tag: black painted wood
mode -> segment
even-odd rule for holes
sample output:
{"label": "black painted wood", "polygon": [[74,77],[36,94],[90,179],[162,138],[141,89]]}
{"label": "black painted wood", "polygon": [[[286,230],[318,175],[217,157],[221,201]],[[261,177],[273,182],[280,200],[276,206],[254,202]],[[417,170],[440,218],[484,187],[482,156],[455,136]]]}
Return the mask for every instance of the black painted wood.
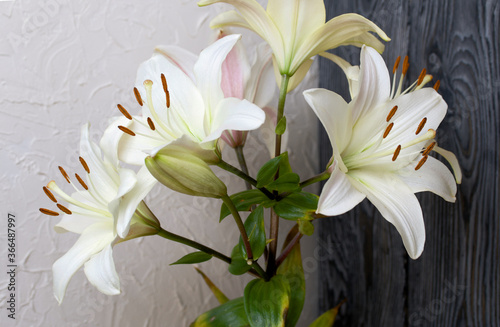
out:
{"label": "black painted wood", "polygon": [[[415,261],[408,258],[398,233],[366,200],[352,211],[342,216],[323,219],[320,226],[320,243],[324,248],[324,260],[320,260],[319,307],[321,313],[347,298],[334,326],[500,326],[500,130],[500,0],[326,0],[328,18],[347,12],[358,12],[376,23],[393,39],[387,45],[384,57],[390,68],[398,55],[410,55],[409,81],[416,80],[422,68],[426,67],[429,73],[442,81],[440,91],[449,106],[448,114],[438,130],[437,140],[441,146],[454,152],[458,157],[464,176],[457,195],[457,203],[450,204],[430,193],[419,194],[424,214],[427,238],[423,255]],[[323,58],[320,65],[322,87],[333,89],[348,99],[348,90],[342,71]],[[331,155],[331,149],[327,135],[321,131],[321,168],[325,166]],[[359,63],[359,50],[351,46],[333,51],[353,63]]]}

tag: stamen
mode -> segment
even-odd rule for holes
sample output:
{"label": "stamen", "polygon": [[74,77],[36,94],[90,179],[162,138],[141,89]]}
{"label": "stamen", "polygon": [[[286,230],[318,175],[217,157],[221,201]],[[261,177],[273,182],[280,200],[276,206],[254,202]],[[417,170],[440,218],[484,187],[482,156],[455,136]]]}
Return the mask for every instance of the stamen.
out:
{"label": "stamen", "polygon": [[433,88],[437,91],[439,90],[440,86],[440,80],[437,80]]}
{"label": "stamen", "polygon": [[59,216],[59,213],[54,211],[43,208],[40,208],[39,211],[44,214],[46,215],[53,216]]}
{"label": "stamen", "polygon": [[119,129],[123,132],[129,135],[133,136],[137,135],[135,133],[126,127],[120,125],[119,127],[118,125],[118,129]]}
{"label": "stamen", "polygon": [[68,175],[64,169],[60,166],[58,166],[59,169],[61,173],[68,183],[71,183]]}
{"label": "stamen", "polygon": [[392,161],[395,161],[399,155],[401,150],[401,145],[398,145],[398,146],[395,151],[392,158]]}
{"label": "stamen", "polygon": [[80,156],[79,158],[80,162],[87,173],[88,175],[90,172],[90,170],[85,160]]}
{"label": "stamen", "polygon": [[148,124],[150,128],[150,129],[154,131],[155,130],[155,126],[151,118],[149,116],[147,119]]}
{"label": "stamen", "polygon": [[72,213],[69,209],[60,204],[57,204],[57,206],[60,210],[69,215],[73,214]]}
{"label": "stamen", "polygon": [[384,140],[388,135],[392,129],[394,125],[394,123],[392,123],[388,125],[383,135]]}
{"label": "stamen", "polygon": [[161,79],[164,91],[166,94],[168,91],[168,87],[166,79],[164,74],[162,72],[161,77]]}
{"label": "stamen", "polygon": [[415,170],[418,170],[424,165],[428,158],[427,154],[426,156],[423,157],[419,162],[415,168]]}
{"label": "stamen", "polygon": [[421,85],[422,81],[423,83],[424,78],[426,75],[426,69],[424,68],[421,72],[421,73],[418,79],[417,86]]}
{"label": "stamen", "polygon": [[73,198],[68,195],[62,190],[60,189],[54,181],[52,181],[47,184],[47,188],[49,189],[58,195],[64,200],[69,203],[75,206],[97,213],[106,217],[112,217],[111,213],[108,211],[97,208],[84,203]]}
{"label": "stamen", "polygon": [[79,182],[85,190],[88,190],[88,187],[78,174],[75,173],[75,176]]}
{"label": "stamen", "polygon": [[434,142],[433,142],[423,151],[422,156],[427,156],[432,150],[436,144],[435,140]]}
{"label": "stamen", "polygon": [[425,125],[427,121],[427,119],[425,116],[420,123],[415,133],[417,135],[421,132]]}
{"label": "stamen", "polygon": [[395,62],[393,70],[393,74],[395,74],[399,66],[400,60],[401,60],[401,56],[398,56],[398,57]]}
{"label": "stamen", "polygon": [[134,88],[134,92],[136,99],[140,106],[143,106],[143,102],[140,94],[137,88],[135,86]]}
{"label": "stamen", "polygon": [[169,91],[164,92],[166,93],[166,104],[167,108],[170,108],[170,98]]}
{"label": "stamen", "polygon": [[51,200],[55,203],[57,203],[57,201],[53,194],[52,194],[48,188],[44,186],[43,189],[43,190],[45,193],[49,198]]}
{"label": "stamen", "polygon": [[120,104],[118,104],[117,107],[122,114],[128,119],[130,120],[134,119],[132,117],[126,109]]}
{"label": "stamen", "polygon": [[395,114],[398,108],[397,104],[396,106],[393,107],[388,115],[386,119],[386,122],[389,122],[390,120]]}
{"label": "stamen", "polygon": [[409,57],[407,56],[405,56],[403,64],[402,73],[404,75],[406,75],[409,68]]}

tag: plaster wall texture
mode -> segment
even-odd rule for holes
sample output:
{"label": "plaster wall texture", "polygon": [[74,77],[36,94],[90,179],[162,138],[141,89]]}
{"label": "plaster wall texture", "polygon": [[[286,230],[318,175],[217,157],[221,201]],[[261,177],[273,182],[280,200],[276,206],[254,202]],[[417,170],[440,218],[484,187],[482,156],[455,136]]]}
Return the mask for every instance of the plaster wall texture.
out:
{"label": "plaster wall texture", "polygon": [[[197,316],[218,304],[193,267],[168,265],[193,250],[155,236],[126,242],[114,247],[114,259],[121,282],[122,294],[115,296],[107,296],[98,292],[87,280],[82,270],[76,273],[69,285],[64,302],[59,307],[52,293],[52,264],[70,248],[77,239],[76,233],[56,234],[52,227],[60,220],[40,214],[38,208],[51,206],[41,188],[53,179],[64,185],[56,166],[60,165],[73,172],[82,170],[77,159],[81,125],[90,121],[93,140],[98,141],[110,118],[119,115],[115,104],[120,103],[134,113],[140,112],[132,93],[137,66],[149,58],[155,45],[175,44],[197,53],[212,41],[214,32],[207,27],[210,19],[229,7],[220,4],[200,9],[193,0],[95,1],[44,0],[36,1],[0,1],[0,178],[1,206],[0,225],[0,271],[7,267],[7,218],[9,213],[16,216],[16,320],[8,319],[6,307],[8,278],[7,273],[0,273],[0,326],[187,326]],[[165,228],[213,247],[228,254],[238,238],[237,229],[229,218],[218,224],[219,200],[187,197],[157,185],[147,199]],[[304,179],[318,172],[316,143],[317,137],[317,120],[297,89],[288,100],[289,129],[292,133],[289,144],[292,165]],[[229,274],[225,264],[212,260],[199,266],[231,299],[241,295],[249,276],[236,277]],[[316,316],[315,308],[317,249],[312,238],[306,238],[303,252],[306,262],[308,297],[301,327]],[[269,158],[260,138],[253,133],[245,150],[252,174]],[[227,173],[216,170],[222,180],[228,184],[230,193],[243,190],[243,183]],[[261,40],[251,33],[244,31],[243,43],[251,48]],[[317,77],[313,69],[301,89],[316,86]],[[236,158],[229,147],[223,152],[230,162],[236,164]]]}

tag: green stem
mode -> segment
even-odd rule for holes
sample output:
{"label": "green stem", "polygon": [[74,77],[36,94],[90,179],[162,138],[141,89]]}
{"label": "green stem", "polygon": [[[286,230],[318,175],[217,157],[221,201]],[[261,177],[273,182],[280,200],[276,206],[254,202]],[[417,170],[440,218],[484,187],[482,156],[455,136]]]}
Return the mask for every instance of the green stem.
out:
{"label": "green stem", "polygon": [[173,233],[167,231],[163,229],[160,229],[157,235],[169,240],[184,244],[204,252],[213,256],[229,264],[231,263],[231,259],[225,255],[213,249],[194,241]]}
{"label": "green stem", "polygon": [[[283,74],[281,80],[280,93],[278,107],[277,117],[276,124],[278,124],[283,117],[284,115],[284,111],[286,98],[290,76],[285,74]],[[281,153],[281,141],[282,135],[280,135],[276,134],[275,147],[275,157],[279,156]]]}
{"label": "green stem", "polygon": [[252,267],[254,271],[260,275],[264,280],[269,281],[269,276],[267,274],[259,264],[255,261],[252,263]]}
{"label": "green stem", "polygon": [[[243,173],[249,176],[248,168],[246,162],[245,157],[243,151],[243,145],[242,147],[241,145],[234,148],[236,153],[239,164]],[[247,190],[251,190],[252,188],[251,184],[246,180],[245,179],[245,183]]]}
{"label": "green stem", "polygon": [[245,248],[249,262],[252,261],[253,263],[253,255],[250,244],[249,239],[242,220],[236,207],[228,195],[225,196],[221,198],[222,200],[229,209],[231,212],[237,225],[241,235]]}
{"label": "green stem", "polygon": [[324,180],[329,178],[331,174],[331,173],[330,173],[326,171],[322,173],[312,177],[304,181],[299,184],[301,188],[303,188],[310,185]]}
{"label": "green stem", "polygon": [[[219,167],[243,179],[248,182],[252,185],[256,187],[257,185],[257,181],[239,169],[222,160],[221,161],[221,162],[216,165],[219,166]],[[275,196],[265,188],[258,188],[262,193],[272,200],[275,199]]]}

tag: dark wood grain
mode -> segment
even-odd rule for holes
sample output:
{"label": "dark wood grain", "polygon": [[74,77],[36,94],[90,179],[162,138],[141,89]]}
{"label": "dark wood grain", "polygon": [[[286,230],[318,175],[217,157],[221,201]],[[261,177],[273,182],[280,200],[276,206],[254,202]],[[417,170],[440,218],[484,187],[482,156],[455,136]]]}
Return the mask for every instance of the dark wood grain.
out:
{"label": "dark wood grain", "polygon": [[[450,204],[430,193],[420,194],[426,227],[427,240],[423,255],[416,261],[407,258],[399,233],[366,201],[347,214],[322,220],[320,228],[320,244],[328,247],[328,260],[320,260],[319,307],[323,312],[347,297],[335,326],[500,326],[500,107],[500,2],[484,0],[414,0],[410,1],[396,0],[336,0],[326,2],[329,17],[348,12],[357,12],[377,23],[393,39],[387,46],[384,56],[390,67],[398,55],[410,55],[409,81],[417,79],[421,69],[426,67],[431,74],[442,82],[440,91],[449,106],[448,114],[438,130],[439,145],[454,152],[458,157],[464,176],[457,195],[457,203]],[[321,60],[321,87],[333,89],[348,99],[347,85],[340,69],[325,60]],[[327,135],[321,132],[321,169],[331,157],[331,149]],[[343,48],[334,52],[353,63],[359,63],[359,49]]]}

